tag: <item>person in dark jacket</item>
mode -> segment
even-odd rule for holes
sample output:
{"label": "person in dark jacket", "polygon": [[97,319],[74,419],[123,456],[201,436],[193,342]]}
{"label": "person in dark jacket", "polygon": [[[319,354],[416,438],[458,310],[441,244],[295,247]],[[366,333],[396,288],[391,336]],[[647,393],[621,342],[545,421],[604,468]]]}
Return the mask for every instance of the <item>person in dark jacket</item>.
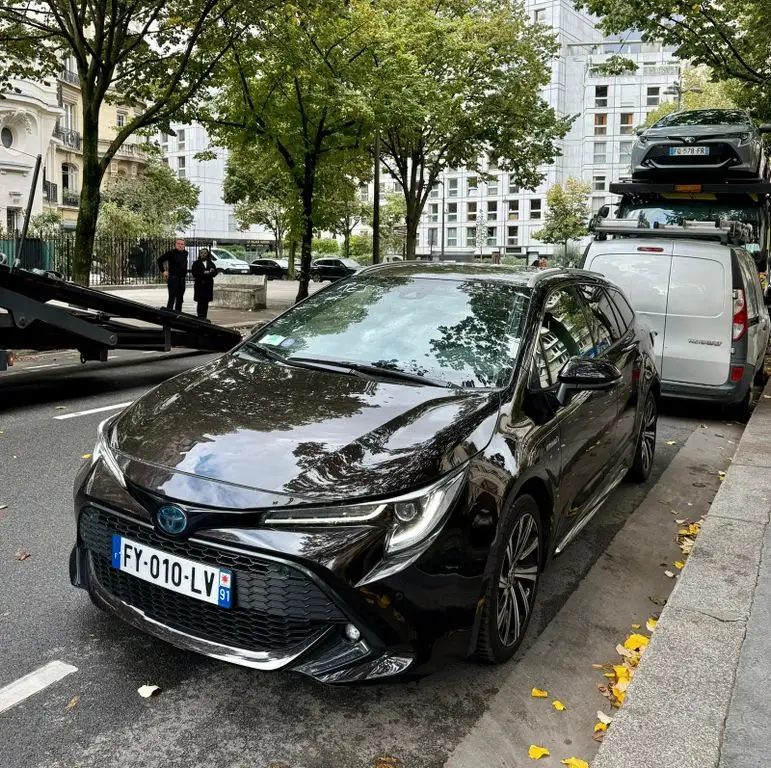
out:
{"label": "person in dark jacket", "polygon": [[212,260],[209,250],[205,248],[201,248],[199,252],[198,257],[192,266],[191,270],[194,277],[194,298],[197,303],[197,316],[202,319],[206,319],[207,317],[209,303],[213,300],[213,287],[214,277],[217,270],[216,266]]}
{"label": "person in dark jacket", "polygon": [[168,298],[167,309],[181,313],[185,288],[185,281],[188,268],[188,252],[185,248],[185,240],[177,239],[174,248],[162,254],[157,260],[157,264],[168,284]]}

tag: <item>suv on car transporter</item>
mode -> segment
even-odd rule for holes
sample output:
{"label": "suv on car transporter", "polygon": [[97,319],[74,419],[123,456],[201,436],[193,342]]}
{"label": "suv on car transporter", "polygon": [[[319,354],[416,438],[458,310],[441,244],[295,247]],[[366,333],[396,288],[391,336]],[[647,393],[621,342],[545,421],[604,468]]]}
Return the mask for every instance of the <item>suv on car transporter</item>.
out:
{"label": "suv on car transporter", "polygon": [[216,658],[263,670],[286,668],[334,683],[432,671],[449,660],[471,656],[496,664],[512,658],[530,621],[542,569],[579,533],[624,478],[643,483],[651,472],[655,452],[659,380],[651,355],[651,341],[620,290],[592,272],[487,265],[407,262],[372,267],[296,304],[223,357],[168,380],[101,425],[93,458],[82,467],[74,489],[78,536],[69,564],[72,583],[87,590],[95,604],[161,640]]}
{"label": "suv on car transporter", "polygon": [[747,111],[731,109],[702,109],[675,112],[665,116],[649,128],[640,130],[632,152],[632,175],[634,179],[658,178],[669,173],[681,178],[683,173],[691,172],[749,179],[764,180],[768,175],[768,168],[761,134],[771,132],[771,125],[766,124],[756,127]]}

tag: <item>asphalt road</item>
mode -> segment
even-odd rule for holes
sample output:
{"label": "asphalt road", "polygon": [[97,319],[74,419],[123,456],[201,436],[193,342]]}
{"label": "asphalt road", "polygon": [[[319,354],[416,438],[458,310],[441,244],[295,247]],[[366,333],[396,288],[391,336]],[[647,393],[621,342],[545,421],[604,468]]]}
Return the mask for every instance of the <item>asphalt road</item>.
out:
{"label": "asphalt road", "polygon": [[[661,417],[654,478],[645,486],[623,485],[545,575],[528,637],[516,661],[498,669],[460,662],[424,680],[352,687],[325,687],[296,674],[255,672],[186,653],[143,635],[93,607],[85,593],[69,586],[68,558],[74,537],[71,482],[85,454],[92,451],[98,421],[167,377],[210,359],[211,355],[163,356],[125,353],[109,364],[81,366],[70,356],[45,357],[19,363],[11,374],[0,374],[0,767],[5,768],[194,768],[198,766],[260,768],[472,768],[529,766],[528,745],[544,744],[552,749],[551,765],[572,754],[590,761],[598,745],[591,738],[596,709],[608,709],[596,689],[597,674],[591,663],[616,660],[612,649],[638,624],[657,609],[648,596],[665,597],[673,583],[663,572],[678,557],[673,510],[694,520],[706,512],[742,430],[714,413],[672,408]],[[2,711],[4,689],[54,660],[75,668],[56,682]],[[568,706],[562,713],[529,695],[532,686],[544,687]],[[160,685],[162,692],[147,700],[136,694],[142,684]],[[25,560],[15,558],[20,549],[30,553]]]}

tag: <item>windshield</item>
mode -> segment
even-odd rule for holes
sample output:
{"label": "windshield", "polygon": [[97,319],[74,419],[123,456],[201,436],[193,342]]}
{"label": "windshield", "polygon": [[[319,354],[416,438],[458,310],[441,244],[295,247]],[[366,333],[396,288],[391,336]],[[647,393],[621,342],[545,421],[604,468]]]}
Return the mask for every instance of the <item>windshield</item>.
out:
{"label": "windshield", "polygon": [[224,251],[212,250],[212,254],[214,255],[216,260],[238,260],[233,254]]}
{"label": "windshield", "polygon": [[362,266],[359,263],[352,259],[348,258],[343,258],[339,260],[347,267],[352,268],[358,269]]}
{"label": "windshield", "polygon": [[660,128],[679,126],[729,125],[746,126],[750,124],[747,114],[739,110],[706,109],[691,111],[675,112],[664,117],[655,123],[652,128]]}
{"label": "windshield", "polygon": [[736,201],[690,200],[669,200],[634,205],[624,204],[619,207],[619,219],[636,220],[644,225],[652,228],[654,224],[665,225],[681,225],[684,220],[711,222],[722,220],[731,220],[751,224],[755,241],[760,241],[760,215],[758,207],[747,203],[746,200]]}
{"label": "windshield", "polygon": [[508,381],[516,361],[529,300],[525,289],[510,284],[470,280],[464,281],[402,275],[360,276],[322,291],[290,310],[251,339],[283,354],[289,362],[293,357],[374,365],[445,381],[460,387],[500,387]]}

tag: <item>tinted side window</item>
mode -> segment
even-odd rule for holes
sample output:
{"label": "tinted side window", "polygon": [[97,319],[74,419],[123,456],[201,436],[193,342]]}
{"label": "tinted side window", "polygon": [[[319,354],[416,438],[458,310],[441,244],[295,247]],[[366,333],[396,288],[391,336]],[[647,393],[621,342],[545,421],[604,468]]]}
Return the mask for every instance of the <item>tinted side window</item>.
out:
{"label": "tinted side window", "polygon": [[595,353],[598,355],[622,337],[619,326],[610,304],[609,300],[602,286],[592,285],[581,285],[580,290],[589,311],[589,323],[595,342]]}
{"label": "tinted side window", "polygon": [[754,263],[750,266],[751,258],[745,253],[739,250],[736,254],[745,287],[745,293],[748,306],[748,318],[752,320],[756,319],[760,313],[760,306],[755,286],[759,281]]}
{"label": "tinted side window", "polygon": [[566,361],[571,357],[593,355],[594,344],[585,313],[577,294],[567,288],[553,292],[547,297],[541,331],[541,342],[546,365],[552,382],[556,382],[559,372]]}
{"label": "tinted side window", "polygon": [[624,325],[624,330],[628,329],[634,322],[634,312],[623,294],[619,291],[614,289],[610,289],[609,292],[615,306],[618,311],[618,314]]}

